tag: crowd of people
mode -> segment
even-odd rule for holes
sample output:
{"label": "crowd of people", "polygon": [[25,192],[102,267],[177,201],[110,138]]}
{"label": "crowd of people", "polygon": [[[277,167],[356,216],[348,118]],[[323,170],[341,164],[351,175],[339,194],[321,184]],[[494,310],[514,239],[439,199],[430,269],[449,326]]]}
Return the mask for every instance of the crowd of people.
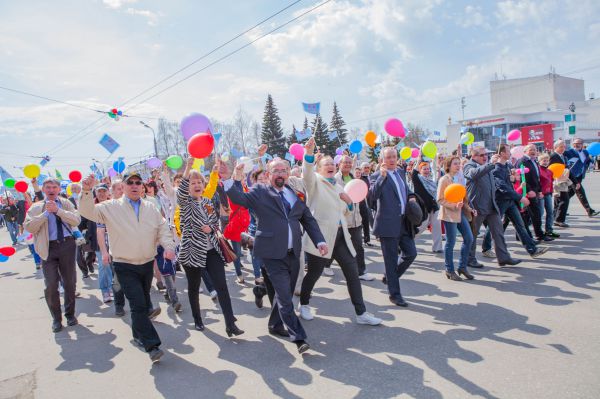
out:
{"label": "crowd of people", "polygon": [[[316,317],[310,303],[315,285],[322,274],[332,274],[330,267],[334,260],[342,270],[358,325],[379,325],[383,321],[367,311],[360,282],[376,279],[365,259],[365,248],[380,245],[386,271],[382,277],[392,304],[403,307],[409,305],[402,295],[400,279],[418,256],[415,236],[431,231],[431,252],[444,254],[444,276],[453,281],[474,280],[469,268],[482,268],[477,255],[496,259],[500,267],[513,266],[523,261],[512,256],[505,239],[505,228],[512,222],[517,239],[533,259],[543,255],[549,248],[543,244],[561,237],[555,230],[568,228],[567,218],[570,199],[575,195],[591,218],[599,213],[590,207],[582,184],[592,160],[579,138],[572,141],[570,150],[564,141],[558,139],[551,154],[538,154],[534,144],[527,145],[522,159],[513,159],[508,145],[501,144],[495,151],[473,146],[465,157],[460,151],[431,160],[402,161],[395,146],[381,148],[379,163],[359,162],[347,153],[338,161],[318,151],[313,138],[308,139],[301,164],[291,167],[289,161],[277,158],[263,164],[266,145],[259,147],[257,163],[251,171],[243,164],[230,165],[217,158],[208,178],[193,167],[194,159],[189,157],[182,173],[174,174],[166,165],[146,176],[132,170],[117,179],[104,178],[99,182],[93,174],[72,186],[67,197],[59,180],[48,177],[41,186],[33,179],[34,196],[25,193],[21,209],[12,198],[4,198],[0,213],[16,246],[18,237],[25,237],[37,268],[41,267],[45,284],[45,298],[52,317],[52,332],[63,330],[60,292],[64,293],[64,315],[68,326],[76,325],[76,264],[86,280],[98,269],[98,288],[104,303],[114,303],[116,317],[124,316],[127,298],[134,342],[145,349],[153,362],[162,358],[161,340],[152,322],[161,312],[161,306],[151,303],[153,281],[176,313],[185,309],[178,295],[175,276],[182,268],[187,280],[190,320],[197,331],[205,330],[200,305],[201,281],[211,299],[218,301],[229,337],[245,334],[238,326],[227,285],[226,266],[233,263],[237,283],[245,285],[243,263],[250,264],[254,278],[252,289],[256,306],[262,308],[265,295],[272,305],[267,327],[272,335],[289,338],[302,354],[311,348],[301,321]],[[356,204],[343,188],[357,178],[368,186],[368,195]],[[444,192],[452,183],[466,187],[466,195],[460,201],[450,201]],[[547,168],[556,162],[565,165],[565,171],[558,178]],[[453,256],[458,232],[463,237],[456,267]],[[476,249],[479,235],[483,236],[481,250]],[[243,262],[244,251],[249,254],[249,262]],[[300,297],[296,309],[293,298]]]}

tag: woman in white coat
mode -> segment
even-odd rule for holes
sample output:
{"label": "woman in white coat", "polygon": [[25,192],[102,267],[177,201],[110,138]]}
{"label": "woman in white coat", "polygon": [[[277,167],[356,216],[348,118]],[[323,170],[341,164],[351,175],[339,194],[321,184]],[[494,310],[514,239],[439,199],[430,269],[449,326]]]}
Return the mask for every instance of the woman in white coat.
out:
{"label": "woman in white coat", "polygon": [[[358,324],[376,325],[380,324],[381,320],[368,313],[364,304],[356,259],[356,254],[346,222],[345,214],[352,205],[352,201],[344,192],[342,187],[336,183],[335,175],[336,169],[333,159],[328,156],[316,160],[314,155],[315,141],[312,137],[305,145],[302,179],[306,190],[307,204],[318,223],[328,246],[331,250],[327,255],[321,256],[319,251],[305,234],[303,241],[303,248],[306,253],[308,271],[302,282],[299,309],[301,318],[308,320],[313,319],[312,311],[308,305],[313,287],[332,258],[340,265],[346,280],[349,293],[357,315],[356,320]],[[315,163],[317,163],[317,170],[315,174]]]}

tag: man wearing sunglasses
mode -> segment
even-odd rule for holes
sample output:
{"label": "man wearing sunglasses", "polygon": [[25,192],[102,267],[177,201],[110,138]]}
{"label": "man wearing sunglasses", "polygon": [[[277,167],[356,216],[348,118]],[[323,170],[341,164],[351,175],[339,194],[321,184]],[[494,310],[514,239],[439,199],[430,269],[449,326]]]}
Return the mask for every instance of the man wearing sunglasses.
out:
{"label": "man wearing sunglasses", "polygon": [[94,205],[91,189],[97,184],[93,174],[82,181],[83,190],[80,202],[80,213],[90,220],[104,224],[109,234],[109,248],[117,276],[131,309],[132,329],[134,341],[145,349],[154,363],[162,357],[163,353],[159,348],[161,341],[148,315],[151,307],[150,296],[150,289],[153,276],[153,264],[157,251],[157,242],[165,249],[164,258],[175,260],[175,244],[167,223],[157,208],[151,203],[141,199],[143,191],[142,180],[138,173],[133,172],[124,175],[124,196],[117,200],[110,200]]}

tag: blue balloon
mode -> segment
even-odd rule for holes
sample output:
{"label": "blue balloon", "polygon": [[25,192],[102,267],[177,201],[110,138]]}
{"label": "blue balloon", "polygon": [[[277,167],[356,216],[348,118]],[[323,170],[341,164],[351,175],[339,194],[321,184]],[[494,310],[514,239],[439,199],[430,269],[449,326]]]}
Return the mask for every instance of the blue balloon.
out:
{"label": "blue balloon", "polygon": [[122,112],[120,109],[117,114],[118,116],[122,116]]}
{"label": "blue balloon", "polygon": [[349,150],[351,153],[356,154],[360,153],[361,152],[363,147],[362,143],[358,140],[354,140],[354,141],[350,143]]}
{"label": "blue balloon", "polygon": [[125,163],[122,161],[115,161],[113,164],[113,168],[117,173],[122,174],[125,169]]}
{"label": "blue balloon", "polygon": [[9,258],[9,257],[2,254],[0,254],[0,262],[6,262]]}
{"label": "blue balloon", "polygon": [[587,150],[591,156],[596,156],[600,155],[600,142],[594,142],[587,147]]}

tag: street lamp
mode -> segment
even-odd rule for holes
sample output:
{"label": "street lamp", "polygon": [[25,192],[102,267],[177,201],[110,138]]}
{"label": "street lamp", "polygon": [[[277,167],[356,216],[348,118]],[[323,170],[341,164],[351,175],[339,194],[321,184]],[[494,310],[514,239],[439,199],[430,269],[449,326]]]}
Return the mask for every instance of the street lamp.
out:
{"label": "street lamp", "polygon": [[143,126],[151,130],[153,134],[153,138],[154,146],[155,157],[158,157],[157,149],[157,145],[155,132],[153,128],[146,124],[144,121],[140,120],[139,123]]}

